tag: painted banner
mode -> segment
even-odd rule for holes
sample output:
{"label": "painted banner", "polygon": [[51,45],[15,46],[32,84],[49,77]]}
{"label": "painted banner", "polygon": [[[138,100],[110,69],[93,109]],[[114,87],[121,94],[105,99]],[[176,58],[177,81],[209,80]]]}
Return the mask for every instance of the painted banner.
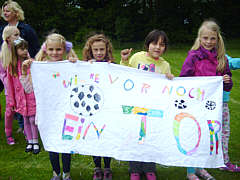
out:
{"label": "painted banner", "polygon": [[157,74],[115,64],[101,63],[96,62],[92,64],[84,62],[71,63],[67,61],[61,62],[33,62],[31,69],[34,91],[36,96],[38,125],[40,134],[45,150],[63,153],[77,153],[87,155],[114,157],[119,160],[153,162],[170,166],[200,167],[213,168],[224,166],[221,141],[223,77],[177,77],[172,80],[166,79],[165,75]]}

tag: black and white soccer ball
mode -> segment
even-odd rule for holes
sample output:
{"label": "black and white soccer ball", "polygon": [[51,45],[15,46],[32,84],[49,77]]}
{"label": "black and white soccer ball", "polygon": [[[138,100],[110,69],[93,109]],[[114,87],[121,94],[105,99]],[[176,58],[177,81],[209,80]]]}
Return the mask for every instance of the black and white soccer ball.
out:
{"label": "black and white soccer ball", "polygon": [[186,102],[183,100],[175,100],[175,107],[179,109],[183,109],[187,108]]}
{"label": "black and white soccer ball", "polygon": [[83,116],[92,116],[101,110],[101,109],[103,105],[103,94],[101,90],[96,86],[89,84],[83,84],[79,86],[73,88],[70,95],[70,101],[71,109],[77,114]]}
{"label": "black and white soccer ball", "polygon": [[214,110],[216,107],[216,102],[208,100],[206,103],[205,108],[209,110]]}

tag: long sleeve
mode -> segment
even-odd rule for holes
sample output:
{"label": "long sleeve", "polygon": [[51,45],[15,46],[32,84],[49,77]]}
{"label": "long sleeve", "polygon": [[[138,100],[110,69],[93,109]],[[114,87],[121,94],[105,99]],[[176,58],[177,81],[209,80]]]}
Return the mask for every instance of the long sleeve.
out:
{"label": "long sleeve", "polygon": [[229,66],[230,70],[233,70],[240,69],[240,58],[233,58],[229,56],[226,54],[227,60],[228,58]]}
{"label": "long sleeve", "polygon": [[6,99],[7,97],[7,101],[9,104],[9,106],[14,107],[16,107],[15,96],[15,92],[13,82],[13,76],[8,73],[7,76],[7,95]]}
{"label": "long sleeve", "polygon": [[[230,82],[231,83],[223,83],[223,89],[224,91],[228,91],[228,92],[232,89],[233,85],[232,78]],[[226,66],[226,70],[225,68],[224,74],[226,74],[230,76],[231,78],[232,76],[232,74],[230,70],[228,60],[225,61],[227,61]]]}
{"label": "long sleeve", "polygon": [[195,68],[193,58],[194,60],[193,55],[194,54],[189,53],[186,59],[185,60],[180,73],[180,77],[189,77],[194,76]]}
{"label": "long sleeve", "polygon": [[29,73],[27,76],[22,76],[24,75],[20,76],[20,78],[19,79],[24,89],[25,93],[29,94],[30,93],[33,91],[33,88],[31,76]]}
{"label": "long sleeve", "polygon": [[39,41],[36,33],[34,29],[29,25],[22,22],[19,22],[18,27],[18,28],[20,31],[20,36],[28,42],[28,46],[29,48],[28,50],[31,57],[34,58],[38,51],[39,51],[40,47]]}
{"label": "long sleeve", "polygon": [[0,78],[4,85],[5,87],[7,84],[7,73],[5,69],[3,67],[1,61],[0,64]]}

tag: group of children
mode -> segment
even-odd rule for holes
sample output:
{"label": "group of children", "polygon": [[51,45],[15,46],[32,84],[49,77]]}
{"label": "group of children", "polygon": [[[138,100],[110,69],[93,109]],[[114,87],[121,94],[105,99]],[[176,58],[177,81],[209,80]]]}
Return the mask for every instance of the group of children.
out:
{"label": "group of children", "polygon": [[[31,80],[30,67],[33,60],[29,57],[28,50],[28,43],[20,37],[18,29],[14,26],[6,26],[3,32],[3,41],[0,57],[2,69],[6,74],[4,85],[5,85],[6,97],[5,130],[8,144],[13,146],[14,142],[12,135],[12,123],[14,112],[20,113],[24,118],[24,131],[27,141],[25,152],[31,152],[37,155],[40,151],[38,139],[38,132],[36,118],[36,104]],[[236,172],[240,172],[240,168],[230,163],[228,155],[228,143],[230,132],[230,125],[229,111],[227,103],[230,91],[233,85],[228,61],[229,57],[226,58],[225,53],[224,43],[221,36],[219,27],[213,20],[208,20],[203,23],[199,29],[198,36],[183,65],[180,75],[181,77],[200,76],[223,76],[224,93],[223,114],[222,141],[225,167],[220,169]],[[168,39],[165,31],[153,30],[146,36],[144,45],[146,50],[136,53],[130,57],[132,49],[125,49],[121,51],[121,60],[120,64],[140,69],[144,65],[148,65],[153,68],[142,69],[166,75],[169,80],[175,78],[171,72],[169,63],[161,57],[168,47]],[[55,33],[48,35],[34,59],[37,61],[62,61],[66,58],[72,62],[76,62],[78,58],[72,47],[72,43],[66,41],[62,35]],[[88,38],[83,50],[83,60],[87,61],[108,62],[114,62],[112,43],[102,34],[96,34]],[[156,164],[151,162],[141,162],[129,161],[130,180],[140,180],[142,174],[144,174],[148,180],[156,180]],[[111,161],[111,157],[103,157],[104,161],[104,171],[101,167],[101,157],[92,156],[95,166],[93,176],[94,180],[112,180],[112,173],[110,165]],[[207,180],[215,180],[204,168],[191,167],[187,167],[187,178],[190,180],[198,180],[200,177]],[[53,176],[50,180],[60,180],[61,176],[59,157],[59,153],[53,152],[49,152],[49,157],[53,171]],[[71,154],[66,153],[62,153],[63,174],[62,180],[71,180],[70,174]]]}

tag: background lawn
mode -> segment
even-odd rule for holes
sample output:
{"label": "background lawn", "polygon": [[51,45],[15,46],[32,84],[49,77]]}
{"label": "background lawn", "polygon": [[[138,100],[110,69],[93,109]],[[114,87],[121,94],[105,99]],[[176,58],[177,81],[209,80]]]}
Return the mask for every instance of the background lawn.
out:
{"label": "background lawn", "polygon": [[[24,152],[25,148],[25,142],[23,134],[17,134],[16,131],[18,128],[17,121],[14,119],[13,135],[17,144],[11,146],[7,145],[4,130],[4,123],[5,97],[3,91],[0,95],[0,101],[2,108],[2,118],[0,122],[0,180],[47,180],[51,179],[52,173],[51,167],[48,155],[43,149],[39,155],[28,154]],[[238,163],[240,166],[240,142],[239,138],[240,130],[239,132],[240,124],[240,113],[239,109],[240,103],[239,86],[240,70],[232,71],[234,86],[231,95],[231,99],[229,103],[231,118],[231,133],[229,147],[229,153],[232,163]],[[91,180],[94,166],[93,164],[92,157],[81,155],[72,155],[71,174],[73,180]],[[175,76],[179,75],[182,64],[187,55],[187,52],[191,45],[176,45],[169,48],[168,52],[163,57],[170,62],[172,72]],[[181,167],[168,167],[157,165],[157,173],[158,179],[167,180],[185,179],[186,175],[186,169]],[[125,180],[129,179],[128,168],[128,163],[126,162],[116,160],[112,160],[111,166],[113,170],[113,179]],[[240,173],[234,173],[221,171],[217,169],[209,169],[209,172],[218,180],[240,180]],[[231,41],[231,43],[226,42],[227,53],[233,57],[240,57],[239,41]],[[139,51],[143,44],[129,44],[127,45],[121,45],[121,47],[133,47],[135,52]],[[116,44],[114,53],[117,63],[120,59],[120,53],[119,44]],[[76,49],[76,50],[81,60],[81,47]]]}

